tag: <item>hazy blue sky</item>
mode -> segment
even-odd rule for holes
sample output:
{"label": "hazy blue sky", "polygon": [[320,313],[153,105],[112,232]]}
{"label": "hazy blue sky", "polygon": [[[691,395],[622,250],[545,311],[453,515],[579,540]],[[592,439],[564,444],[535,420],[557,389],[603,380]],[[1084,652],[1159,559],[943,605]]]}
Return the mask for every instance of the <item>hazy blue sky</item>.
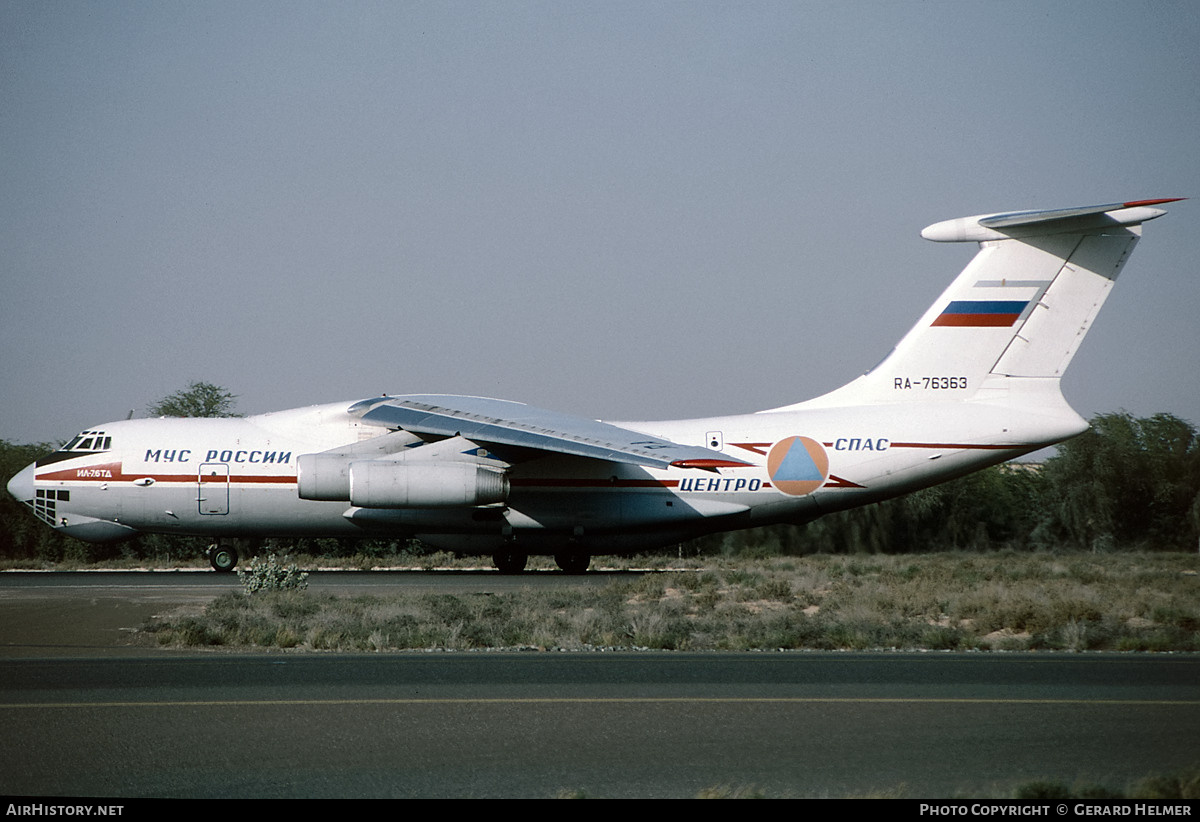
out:
{"label": "hazy blue sky", "polygon": [[[20,2],[0,1],[0,437],[19,442],[64,439],[85,426],[121,418],[196,379],[227,386],[247,413],[388,393],[439,392],[495,396],[606,419],[649,419],[750,411],[795,402],[833,389],[878,362],[976,250],[919,238],[924,225],[965,214],[1200,194],[1200,6],[1193,2],[472,3]],[[1152,223],[1063,384],[1077,411],[1171,412],[1200,424],[1199,198]]]}

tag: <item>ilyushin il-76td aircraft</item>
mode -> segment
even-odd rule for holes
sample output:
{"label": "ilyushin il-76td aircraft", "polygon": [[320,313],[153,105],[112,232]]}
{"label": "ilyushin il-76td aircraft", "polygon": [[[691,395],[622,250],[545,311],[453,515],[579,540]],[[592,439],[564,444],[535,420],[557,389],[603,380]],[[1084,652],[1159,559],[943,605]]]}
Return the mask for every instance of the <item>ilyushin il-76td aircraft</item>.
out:
{"label": "ilyushin il-76td aircraft", "polygon": [[941,221],[921,232],[930,241],[979,243],[978,254],[880,364],[837,390],[805,402],[734,416],[668,421],[604,422],[570,416],[506,400],[444,395],[388,395],[247,417],[131,419],[91,427],[13,477],[7,490],[54,529],[89,542],[108,542],[146,533],[210,536],[212,566],[229,571],[242,551],[265,537],[410,536],[439,549],[492,556],[501,572],[520,572],[531,554],[551,554],[566,573],[585,572],[593,554],[616,554],[665,546],[702,535],[775,523],[798,523],[927,487],[1062,441],[1088,428],[1060,393],[1060,380],[1148,221],[1161,216],[1171,198],[1062,209],[999,213]]}

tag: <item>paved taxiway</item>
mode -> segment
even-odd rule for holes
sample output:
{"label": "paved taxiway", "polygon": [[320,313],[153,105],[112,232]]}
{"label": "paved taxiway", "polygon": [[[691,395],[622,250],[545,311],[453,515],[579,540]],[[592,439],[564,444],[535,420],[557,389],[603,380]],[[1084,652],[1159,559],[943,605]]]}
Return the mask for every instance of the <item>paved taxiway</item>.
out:
{"label": "paved taxiway", "polygon": [[[668,654],[442,653],[377,655],[159,653],[130,649],[123,657],[83,640],[47,651],[10,645],[0,664],[0,794],[119,796],[551,796],[568,789],[599,796],[691,796],[704,787],[756,785],[771,795],[846,795],[905,788],[909,796],[1002,795],[1011,785],[1035,779],[1091,780],[1122,788],[1131,779],[1193,763],[1200,728],[1200,659],[1192,656],[957,654]],[[13,584],[0,575],[0,636],[11,643],[8,616],[46,601],[126,601],[133,617],[138,596],[87,589],[114,581],[79,582],[86,594],[64,594],[52,584]],[[213,587],[209,597],[230,584],[208,576],[179,590]],[[525,579],[524,584],[583,584],[550,574]],[[474,589],[500,578],[472,581],[459,574],[452,585]],[[153,592],[145,605],[161,609],[172,596]]]}

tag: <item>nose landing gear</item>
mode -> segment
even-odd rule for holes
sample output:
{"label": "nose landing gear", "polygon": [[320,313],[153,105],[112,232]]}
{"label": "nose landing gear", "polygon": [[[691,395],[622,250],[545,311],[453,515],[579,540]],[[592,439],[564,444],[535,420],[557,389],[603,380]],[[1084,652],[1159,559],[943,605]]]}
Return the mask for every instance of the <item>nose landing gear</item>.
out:
{"label": "nose landing gear", "polygon": [[221,538],[207,548],[206,553],[213,569],[219,572],[232,572],[235,568],[241,555],[249,555],[257,552],[262,543],[262,539],[254,538]]}
{"label": "nose landing gear", "polygon": [[236,547],[232,544],[218,542],[208,548],[208,557],[213,569],[219,572],[232,572],[238,561],[238,553]]}

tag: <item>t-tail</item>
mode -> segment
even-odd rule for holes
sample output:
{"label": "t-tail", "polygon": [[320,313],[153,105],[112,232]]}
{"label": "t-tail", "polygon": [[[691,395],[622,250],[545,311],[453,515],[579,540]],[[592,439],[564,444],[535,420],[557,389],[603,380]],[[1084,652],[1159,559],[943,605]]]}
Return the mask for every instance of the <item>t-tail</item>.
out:
{"label": "t-tail", "polygon": [[1054,438],[1061,439],[1086,429],[1086,423],[1065,403],[1058,384],[1141,235],[1141,224],[1167,213],[1155,206],[1181,199],[1172,198],[1063,209],[1000,213],[953,219],[926,227],[921,236],[937,242],[979,242],[979,253],[881,363],[863,376],[820,398],[772,411],[917,403],[940,414],[951,410],[950,404],[1002,406],[1017,411],[1056,416],[1063,422]]}

